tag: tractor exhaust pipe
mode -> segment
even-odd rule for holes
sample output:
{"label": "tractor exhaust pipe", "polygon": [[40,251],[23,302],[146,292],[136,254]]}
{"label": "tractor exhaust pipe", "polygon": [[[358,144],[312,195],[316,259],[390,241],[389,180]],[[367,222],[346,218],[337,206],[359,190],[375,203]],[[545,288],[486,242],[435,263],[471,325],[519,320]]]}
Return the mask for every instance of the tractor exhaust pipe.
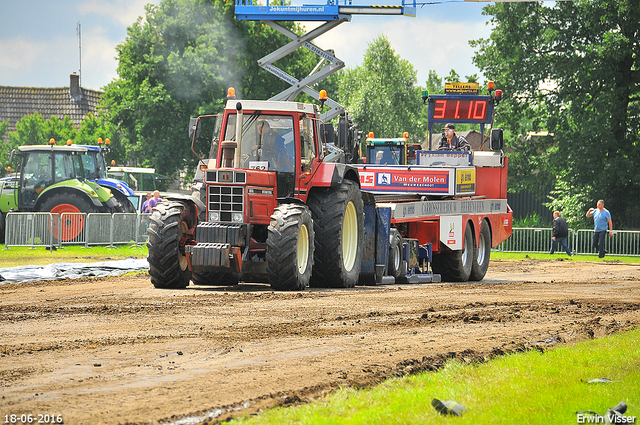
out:
{"label": "tractor exhaust pipe", "polygon": [[236,105],[237,114],[236,131],[236,135],[235,139],[236,139],[237,146],[235,150],[234,161],[234,167],[239,169],[241,162],[241,155],[243,120],[243,112],[242,105],[239,101]]}
{"label": "tractor exhaust pipe", "polygon": [[243,116],[242,111],[242,106],[239,101],[236,106],[237,112],[235,141],[225,141],[221,142],[220,146],[222,150],[221,161],[222,161],[221,168],[238,168],[241,160],[241,149],[238,148],[241,146]]}

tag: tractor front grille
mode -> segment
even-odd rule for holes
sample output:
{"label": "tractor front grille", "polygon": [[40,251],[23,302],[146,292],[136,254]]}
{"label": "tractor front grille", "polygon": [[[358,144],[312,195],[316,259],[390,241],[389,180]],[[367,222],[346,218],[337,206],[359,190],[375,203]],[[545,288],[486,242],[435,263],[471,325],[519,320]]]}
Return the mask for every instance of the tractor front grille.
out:
{"label": "tractor front grille", "polygon": [[[234,222],[233,217],[234,213],[244,214],[244,186],[214,186],[212,185],[208,187],[208,199],[209,221]],[[218,220],[212,219],[210,218],[216,215],[211,213],[218,213]]]}

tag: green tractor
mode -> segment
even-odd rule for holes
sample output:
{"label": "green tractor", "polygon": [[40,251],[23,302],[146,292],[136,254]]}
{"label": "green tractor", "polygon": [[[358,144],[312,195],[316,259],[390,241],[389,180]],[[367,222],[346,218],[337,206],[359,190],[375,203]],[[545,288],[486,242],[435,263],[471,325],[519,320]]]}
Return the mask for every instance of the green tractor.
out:
{"label": "green tractor", "polygon": [[[5,220],[7,212],[48,212],[60,214],[67,213],[103,213],[124,212],[121,204],[110,190],[91,180],[90,172],[82,165],[86,161],[87,147],[73,145],[61,146],[50,144],[21,146],[11,152],[10,164],[18,158],[18,167],[10,176],[0,179],[0,242],[4,242],[5,230]],[[54,237],[63,241],[72,239],[78,236],[84,227],[84,222],[81,216],[70,216],[53,224],[52,231]],[[55,215],[54,221],[60,217]]]}

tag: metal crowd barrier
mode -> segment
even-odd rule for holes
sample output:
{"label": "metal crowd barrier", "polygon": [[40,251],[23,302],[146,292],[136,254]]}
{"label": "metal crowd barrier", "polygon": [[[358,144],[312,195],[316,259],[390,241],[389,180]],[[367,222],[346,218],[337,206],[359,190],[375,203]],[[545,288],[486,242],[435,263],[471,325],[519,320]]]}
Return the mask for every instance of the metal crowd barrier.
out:
{"label": "metal crowd barrier", "polygon": [[[513,228],[511,237],[494,249],[504,252],[524,252],[549,253],[551,246],[552,228]],[[605,248],[610,255],[631,256],[640,256],[640,231],[614,230],[612,237],[605,236]],[[568,245],[573,254],[597,254],[596,250],[592,247],[593,231],[588,229],[581,229],[577,230],[569,229]],[[562,247],[558,246],[555,253],[563,253]]]}
{"label": "metal crowd barrier", "polygon": [[88,248],[92,245],[107,245],[114,248],[116,244],[129,244],[140,247],[146,242],[148,237],[146,231],[149,226],[150,213],[93,213],[89,214],[79,213],[68,213],[56,214],[40,212],[32,213],[10,213],[6,215],[5,230],[5,249],[14,246],[27,246],[32,247],[41,246],[61,248],[65,245],[83,245]]}
{"label": "metal crowd barrier", "polygon": [[[146,243],[151,214],[144,213],[84,214],[74,214],[70,213],[56,214],[42,212],[32,213],[10,213],[6,215],[5,248],[12,246],[23,246],[34,247],[38,246],[59,247],[70,244],[90,246],[95,245],[106,245],[113,248],[117,244],[132,244],[132,246],[141,246]],[[513,228],[511,237],[494,249],[504,252],[523,252],[546,253],[550,252],[552,228]],[[625,256],[640,256],[640,231],[615,230],[613,237],[605,236],[605,248],[609,254]],[[574,254],[597,254],[592,247],[593,231],[586,229],[574,230],[570,229],[568,240],[569,247]],[[562,248],[558,247],[555,252],[562,253]]]}
{"label": "metal crowd barrier", "polygon": [[6,214],[5,229],[5,248],[12,246],[27,246],[31,247],[42,246],[54,247],[54,239],[50,230],[53,226],[54,214],[48,213],[14,213],[10,212]]}

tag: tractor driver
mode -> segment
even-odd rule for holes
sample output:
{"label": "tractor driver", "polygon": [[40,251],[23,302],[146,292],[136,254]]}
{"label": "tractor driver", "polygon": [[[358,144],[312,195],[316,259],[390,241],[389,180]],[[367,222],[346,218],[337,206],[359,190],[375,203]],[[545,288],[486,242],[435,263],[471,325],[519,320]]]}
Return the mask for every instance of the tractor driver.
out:
{"label": "tractor driver", "polygon": [[261,159],[269,162],[270,168],[278,171],[293,172],[294,170],[293,162],[287,153],[284,143],[284,139],[274,131],[271,128],[269,123],[265,120],[258,122],[257,127],[260,139],[260,145],[253,146],[254,156],[259,148],[262,148]]}
{"label": "tractor driver", "polygon": [[455,134],[455,125],[451,123],[447,123],[443,129],[443,136],[438,145],[437,150],[447,150],[460,151],[465,150],[467,151],[471,149],[469,142],[463,137]]}

